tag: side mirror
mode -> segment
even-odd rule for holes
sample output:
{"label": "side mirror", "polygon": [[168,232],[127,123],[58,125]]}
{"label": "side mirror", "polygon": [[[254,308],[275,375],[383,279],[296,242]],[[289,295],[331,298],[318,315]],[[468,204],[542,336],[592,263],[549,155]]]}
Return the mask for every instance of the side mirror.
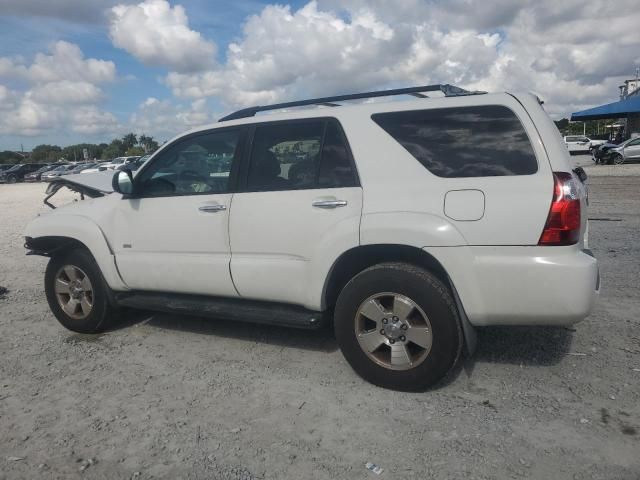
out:
{"label": "side mirror", "polygon": [[133,192],[133,179],[131,171],[127,170],[118,170],[114,175],[112,181],[112,187],[114,191],[120,193],[124,195],[131,195]]}

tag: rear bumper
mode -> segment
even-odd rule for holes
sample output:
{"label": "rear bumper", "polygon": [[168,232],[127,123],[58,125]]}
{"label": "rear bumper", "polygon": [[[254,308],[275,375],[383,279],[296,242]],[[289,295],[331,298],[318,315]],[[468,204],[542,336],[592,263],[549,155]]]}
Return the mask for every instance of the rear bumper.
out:
{"label": "rear bumper", "polygon": [[459,247],[426,249],[440,260],[455,285],[470,323],[477,326],[500,325],[569,325],[581,321],[591,313],[600,288],[598,263],[589,250],[580,250],[575,247],[533,247]]}

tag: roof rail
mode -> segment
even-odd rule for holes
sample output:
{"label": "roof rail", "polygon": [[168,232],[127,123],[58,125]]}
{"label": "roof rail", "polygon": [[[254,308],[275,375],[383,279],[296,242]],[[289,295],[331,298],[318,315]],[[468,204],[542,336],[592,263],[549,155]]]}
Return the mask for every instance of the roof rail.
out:
{"label": "roof rail", "polygon": [[258,112],[311,105],[320,105],[336,107],[341,105],[334,102],[380,97],[402,95],[411,95],[422,98],[427,97],[421,93],[426,92],[440,91],[446,96],[458,96],[482,94],[488,93],[483,91],[468,91],[456,86],[445,84],[433,84],[435,85],[420,86],[396,89],[374,91],[334,96],[309,99],[262,106],[255,106],[242,109],[234,112],[220,119],[219,122],[245,118],[254,116]]}

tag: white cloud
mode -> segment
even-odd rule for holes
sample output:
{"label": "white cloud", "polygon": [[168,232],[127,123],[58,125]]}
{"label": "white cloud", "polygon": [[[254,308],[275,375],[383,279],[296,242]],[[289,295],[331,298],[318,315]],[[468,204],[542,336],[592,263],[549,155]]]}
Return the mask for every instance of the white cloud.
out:
{"label": "white cloud", "polygon": [[8,111],[4,112],[0,119],[0,129],[3,133],[14,134],[25,136],[36,136],[53,129],[57,126],[61,116],[59,110],[55,108],[35,102],[27,96],[23,96],[17,100],[13,108]]}
{"label": "white cloud", "polygon": [[11,90],[4,85],[0,85],[0,110],[10,110],[15,107],[17,101],[19,96],[16,92]]}
{"label": "white cloud", "polygon": [[180,4],[173,7],[165,0],[146,0],[136,5],[118,5],[112,8],[111,22],[109,32],[114,45],[127,51],[147,65],[165,66],[175,71],[188,72],[203,70],[212,66],[216,49],[214,44],[202,38],[199,32],[190,29],[184,8]]}
{"label": "white cloud", "polygon": [[30,90],[30,95],[33,100],[38,102],[47,104],[68,105],[79,104],[96,103],[102,100],[104,96],[100,88],[88,82],[80,81],[61,80],[47,83],[36,86]]}
{"label": "white cloud", "polygon": [[214,117],[205,99],[196,100],[187,105],[175,103],[169,100],[160,100],[154,97],[149,97],[139,105],[137,109],[130,117],[129,123],[134,131],[139,134],[148,134],[166,139],[186,130],[215,122]]}
{"label": "white cloud", "polygon": [[0,102],[4,111],[0,123],[0,131],[4,134],[10,134],[24,136],[35,136],[54,131],[63,131],[67,129],[83,133],[95,133],[99,131],[112,131],[117,122],[111,113],[101,111],[96,105],[104,99],[104,93],[98,85],[114,81],[116,76],[116,70],[114,62],[85,57],[77,45],[63,41],[59,41],[52,45],[50,54],[38,53],[30,65],[21,58],[0,57],[0,76],[21,84],[23,91],[12,90],[0,85]]}
{"label": "white cloud", "polygon": [[[635,27],[640,19],[632,0],[623,0],[614,10],[595,0],[562,2],[525,0],[521,2],[497,0],[491,6],[471,0],[389,2],[382,0],[327,0],[319,2],[312,1],[297,11],[288,6],[270,5],[246,21],[242,36],[227,47],[226,62],[197,73],[171,71],[163,80],[177,97],[195,99],[216,96],[229,108],[335,93],[345,93],[368,89],[434,83],[450,83],[493,91],[508,90],[537,92],[546,99],[548,111],[562,116],[583,107],[615,100],[617,83],[626,75],[632,74],[640,59],[640,38]],[[611,31],[619,32],[612,39]]]}
{"label": "white cloud", "polygon": [[72,130],[76,132],[87,134],[94,134],[98,133],[105,134],[110,133],[114,134],[122,128],[114,115],[109,112],[100,111],[96,106],[83,106],[72,111],[70,117]]}
{"label": "white cloud", "polygon": [[58,41],[51,47],[51,54],[38,53],[35,57],[33,63],[27,66],[22,59],[13,59],[5,57],[0,57],[0,76],[11,77],[25,79],[33,83],[44,83],[65,80],[81,80],[93,83],[101,83],[113,81],[116,75],[116,68],[113,62],[91,58],[85,59],[81,49],[75,44],[63,41]]}

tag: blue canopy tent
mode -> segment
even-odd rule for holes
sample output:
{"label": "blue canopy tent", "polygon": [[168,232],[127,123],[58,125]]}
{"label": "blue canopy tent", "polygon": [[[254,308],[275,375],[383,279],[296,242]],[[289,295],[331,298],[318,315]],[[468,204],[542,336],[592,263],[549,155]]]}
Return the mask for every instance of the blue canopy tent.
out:
{"label": "blue canopy tent", "polygon": [[604,105],[581,111],[572,113],[571,117],[571,121],[580,121],[606,119],[625,117],[634,114],[640,113],[640,96],[634,96],[620,101]]}

